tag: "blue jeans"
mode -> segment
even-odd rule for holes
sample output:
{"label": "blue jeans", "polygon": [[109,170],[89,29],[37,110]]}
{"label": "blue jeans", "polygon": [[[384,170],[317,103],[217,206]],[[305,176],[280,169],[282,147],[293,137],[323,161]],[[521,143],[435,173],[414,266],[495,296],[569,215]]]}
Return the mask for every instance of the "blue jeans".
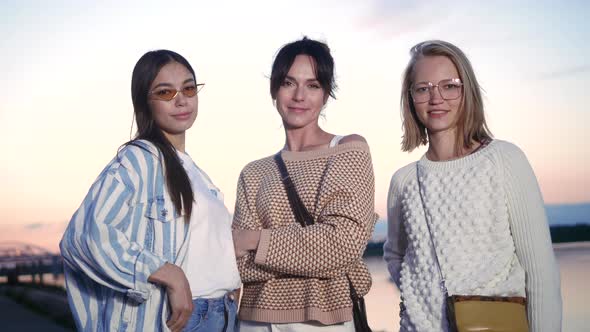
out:
{"label": "blue jeans", "polygon": [[222,297],[217,298],[205,299],[201,298],[193,299],[194,308],[192,314],[182,332],[233,332],[237,331],[237,305],[233,299],[227,294]]}

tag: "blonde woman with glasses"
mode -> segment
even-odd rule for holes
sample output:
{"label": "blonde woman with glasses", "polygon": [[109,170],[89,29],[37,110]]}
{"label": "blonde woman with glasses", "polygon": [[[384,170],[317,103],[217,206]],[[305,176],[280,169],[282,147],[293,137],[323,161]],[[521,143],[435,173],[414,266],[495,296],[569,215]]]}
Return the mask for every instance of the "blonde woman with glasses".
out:
{"label": "blonde woman with glasses", "polygon": [[398,170],[392,177],[388,197],[388,237],[384,246],[384,256],[393,279],[402,295],[400,331],[452,331],[453,313],[447,315],[448,302],[443,285],[449,295],[499,296],[525,298],[530,331],[559,331],[561,327],[561,300],[559,275],[552,247],[543,201],[535,175],[524,153],[514,144],[493,138],[486,124],[480,88],[469,60],[459,48],[447,42],[434,40],[420,43],[411,48],[411,58],[403,76],[401,103],[403,122],[402,150],[409,152],[422,145],[427,145],[427,151],[419,160]]}

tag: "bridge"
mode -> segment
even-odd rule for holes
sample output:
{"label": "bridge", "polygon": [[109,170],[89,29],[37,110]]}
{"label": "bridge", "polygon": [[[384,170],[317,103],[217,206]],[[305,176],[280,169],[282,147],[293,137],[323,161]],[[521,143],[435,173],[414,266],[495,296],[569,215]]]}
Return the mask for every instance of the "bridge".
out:
{"label": "bridge", "polygon": [[52,273],[57,278],[58,274],[63,274],[63,261],[60,255],[50,252],[44,248],[36,245],[19,242],[0,242],[0,277],[7,277],[8,284],[17,284],[19,276],[31,276],[34,283],[37,278],[41,285],[43,282],[43,274]]}

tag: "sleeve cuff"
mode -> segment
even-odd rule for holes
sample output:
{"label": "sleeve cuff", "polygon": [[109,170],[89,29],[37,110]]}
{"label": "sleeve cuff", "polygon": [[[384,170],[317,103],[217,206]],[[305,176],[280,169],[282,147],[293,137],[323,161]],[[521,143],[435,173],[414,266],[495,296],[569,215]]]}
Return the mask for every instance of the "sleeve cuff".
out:
{"label": "sleeve cuff", "polygon": [[254,261],[254,263],[260,265],[264,265],[268,251],[270,243],[271,230],[269,229],[264,229],[262,230],[261,231],[260,238]]}
{"label": "sleeve cuff", "polygon": [[149,276],[159,269],[162,266],[167,262],[163,259],[146,250],[143,250],[138,257],[135,264],[135,288],[127,291],[127,295],[139,303],[146,301],[150,296],[151,292],[159,288],[157,286],[148,281]]}

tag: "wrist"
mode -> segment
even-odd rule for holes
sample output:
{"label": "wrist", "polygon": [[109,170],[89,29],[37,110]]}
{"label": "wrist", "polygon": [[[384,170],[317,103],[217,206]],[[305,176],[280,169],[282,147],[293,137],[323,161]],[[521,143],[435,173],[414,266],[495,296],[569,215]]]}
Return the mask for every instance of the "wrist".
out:
{"label": "wrist", "polygon": [[261,231],[257,230],[255,231],[250,231],[247,236],[248,250],[257,250],[260,240]]}
{"label": "wrist", "polygon": [[173,287],[173,281],[177,279],[176,277],[180,269],[179,267],[173,264],[167,262],[148,278],[149,282],[168,288]]}

